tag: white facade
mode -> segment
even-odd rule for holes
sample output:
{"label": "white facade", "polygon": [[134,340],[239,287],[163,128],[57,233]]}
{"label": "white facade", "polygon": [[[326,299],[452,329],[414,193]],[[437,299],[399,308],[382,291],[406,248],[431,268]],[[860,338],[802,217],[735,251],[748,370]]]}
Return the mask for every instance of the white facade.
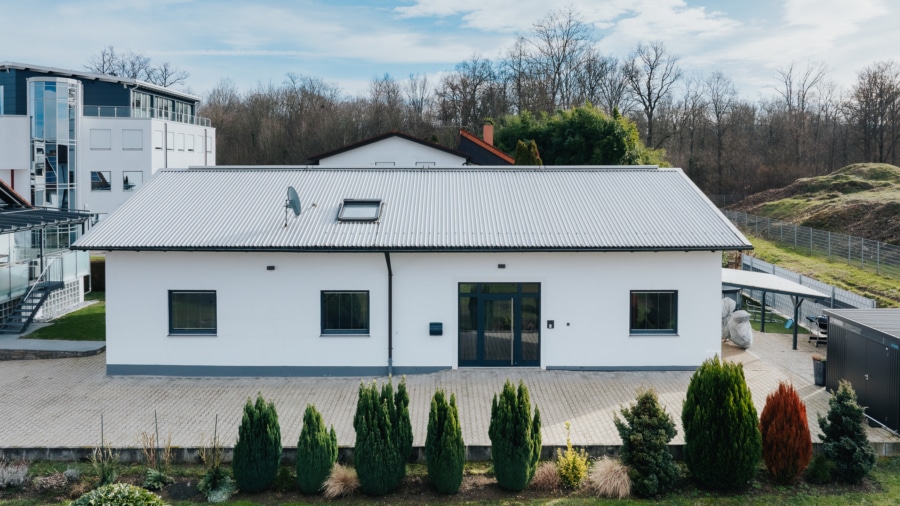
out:
{"label": "white facade", "polygon": [[27,116],[19,115],[0,115],[0,178],[15,189],[19,193],[27,197],[30,192],[29,166],[30,162],[29,141],[29,122]]}
{"label": "white facade", "polygon": [[[107,252],[107,362],[109,374],[242,375],[374,375],[388,372],[388,271],[384,253],[111,252]],[[721,280],[720,253],[707,251],[679,252],[390,253],[393,276],[393,373],[422,372],[459,367],[459,283],[540,283],[540,368],[691,370],[719,351]],[[215,290],[217,319],[215,336],[169,335],[168,290]],[[323,290],[369,291],[369,334],[337,336],[321,334],[321,294]],[[666,335],[630,334],[630,290],[677,290],[677,333]],[[443,322],[442,336],[429,336],[429,323]]]}
{"label": "white facade", "polygon": [[[103,215],[113,211],[126,200],[160,168],[215,164],[214,128],[158,119],[140,118],[83,117],[80,135],[82,148],[80,152],[78,182],[80,208]],[[109,185],[97,185],[98,179],[108,178]],[[129,177],[126,185],[125,176]]]}
{"label": "white facade", "polygon": [[317,165],[325,167],[331,166],[337,167],[443,167],[462,166],[466,164],[466,157],[455,155],[446,151],[396,136],[392,136],[320,159]]}

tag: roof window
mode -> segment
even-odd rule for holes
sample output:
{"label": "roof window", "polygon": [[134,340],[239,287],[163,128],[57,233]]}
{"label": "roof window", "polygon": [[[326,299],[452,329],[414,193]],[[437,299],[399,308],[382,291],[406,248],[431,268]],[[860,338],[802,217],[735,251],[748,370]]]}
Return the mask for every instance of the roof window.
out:
{"label": "roof window", "polygon": [[376,221],[380,217],[381,205],[381,200],[367,200],[345,199],[339,211],[338,216],[338,221]]}

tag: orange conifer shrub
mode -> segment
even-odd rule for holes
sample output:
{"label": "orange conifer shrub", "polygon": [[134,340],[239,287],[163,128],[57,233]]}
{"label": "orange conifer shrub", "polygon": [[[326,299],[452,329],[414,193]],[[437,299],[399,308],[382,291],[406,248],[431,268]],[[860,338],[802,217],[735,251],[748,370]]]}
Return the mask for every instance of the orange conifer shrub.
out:
{"label": "orange conifer shrub", "polygon": [[779,483],[786,484],[795,482],[807,467],[812,456],[812,443],[807,421],[806,408],[793,386],[781,382],[777,389],[768,396],[760,418],[760,430],[762,437],[763,459],[767,468]]}

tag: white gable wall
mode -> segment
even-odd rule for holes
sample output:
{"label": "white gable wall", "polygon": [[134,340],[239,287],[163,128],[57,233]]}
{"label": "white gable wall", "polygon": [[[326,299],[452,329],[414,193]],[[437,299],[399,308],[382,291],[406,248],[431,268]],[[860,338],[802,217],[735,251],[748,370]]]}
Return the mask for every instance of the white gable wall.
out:
{"label": "white gable wall", "polygon": [[360,167],[374,167],[378,166],[393,167],[415,167],[419,166],[448,167],[465,165],[466,159],[460,156],[456,156],[450,153],[399,137],[388,137],[388,138],[324,158],[319,161],[319,166]]}
{"label": "white gable wall", "polygon": [[[112,373],[151,374],[216,374],[208,367],[240,367],[225,374],[380,374],[387,365],[387,269],[383,253],[340,253],[322,254],[266,253],[110,252],[107,256],[107,362]],[[394,273],[394,372],[457,368],[458,282],[541,282],[541,367],[550,368],[621,369],[678,369],[695,367],[719,350],[721,282],[720,254],[711,252],[619,253],[395,253],[390,256]],[[370,336],[320,336],[320,290],[368,290],[370,294]],[[172,289],[217,291],[218,336],[168,336],[168,293]],[[678,336],[629,336],[629,290],[678,290]],[[428,322],[443,322],[444,336],[428,336]],[[274,365],[294,368],[289,370],[260,370]],[[555,329],[547,330],[547,320],[555,320]],[[167,366],[190,366],[175,371]]]}

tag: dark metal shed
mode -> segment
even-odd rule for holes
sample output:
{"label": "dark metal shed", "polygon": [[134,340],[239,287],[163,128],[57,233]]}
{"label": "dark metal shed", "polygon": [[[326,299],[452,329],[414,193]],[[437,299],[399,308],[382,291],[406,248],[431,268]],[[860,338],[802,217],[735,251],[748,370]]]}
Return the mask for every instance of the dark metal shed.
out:
{"label": "dark metal shed", "polygon": [[900,309],[858,309],[824,310],[825,315],[829,317],[827,353],[826,386],[829,390],[836,390],[841,379],[846,379],[852,384],[861,405],[866,407],[867,416],[894,431],[900,431]]}

